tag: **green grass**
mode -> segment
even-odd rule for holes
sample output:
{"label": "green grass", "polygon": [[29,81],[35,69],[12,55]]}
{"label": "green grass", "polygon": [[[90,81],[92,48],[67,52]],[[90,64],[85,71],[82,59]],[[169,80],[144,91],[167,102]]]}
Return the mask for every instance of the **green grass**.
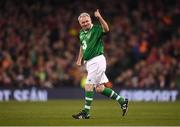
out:
{"label": "green grass", "polygon": [[112,126],[119,125],[123,126],[138,125],[146,125],[157,126],[162,125],[171,126],[176,125],[176,126],[180,125],[180,102],[160,102],[162,103],[154,102],[130,102],[128,115],[124,117],[121,116],[121,111],[118,104],[114,101],[106,99],[108,100],[95,100],[93,103],[91,113],[91,119],[87,120],[76,120],[71,117],[72,114],[79,112],[83,105],[84,100],[57,100],[45,102],[18,102],[14,101],[6,102],[0,102],[0,125],[15,125],[19,126],[21,125],[28,126],[26,125],[36,126],[40,125],[45,126],[51,125],[52,126],[92,126],[96,125],[97,126]]}

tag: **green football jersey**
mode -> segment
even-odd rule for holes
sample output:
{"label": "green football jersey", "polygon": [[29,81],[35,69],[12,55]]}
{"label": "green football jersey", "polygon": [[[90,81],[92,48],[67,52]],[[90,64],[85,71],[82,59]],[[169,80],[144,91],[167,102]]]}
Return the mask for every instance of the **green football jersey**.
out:
{"label": "green football jersey", "polygon": [[85,60],[89,60],[94,57],[100,55],[104,53],[104,43],[102,39],[103,33],[104,35],[103,30],[103,28],[99,25],[93,25],[93,27],[89,30],[88,31],[80,30],[80,36],[79,34],[80,41],[83,51],[83,59]]}

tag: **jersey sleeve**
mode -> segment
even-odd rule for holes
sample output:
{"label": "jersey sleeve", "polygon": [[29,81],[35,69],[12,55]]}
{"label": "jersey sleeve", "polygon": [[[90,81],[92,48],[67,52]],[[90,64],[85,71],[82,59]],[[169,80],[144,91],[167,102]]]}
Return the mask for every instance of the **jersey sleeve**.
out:
{"label": "jersey sleeve", "polygon": [[83,30],[80,30],[79,35],[79,42],[82,47],[82,37],[81,39],[82,35],[81,37],[82,31]]}

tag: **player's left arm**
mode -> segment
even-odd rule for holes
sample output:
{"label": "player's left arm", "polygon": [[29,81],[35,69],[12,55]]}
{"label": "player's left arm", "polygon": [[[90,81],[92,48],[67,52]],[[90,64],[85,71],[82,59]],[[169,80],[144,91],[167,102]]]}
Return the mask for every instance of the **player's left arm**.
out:
{"label": "player's left arm", "polygon": [[95,16],[99,21],[103,29],[103,32],[106,32],[104,33],[109,32],[109,27],[106,21],[104,20],[99,11],[99,9],[97,9],[94,13]]}

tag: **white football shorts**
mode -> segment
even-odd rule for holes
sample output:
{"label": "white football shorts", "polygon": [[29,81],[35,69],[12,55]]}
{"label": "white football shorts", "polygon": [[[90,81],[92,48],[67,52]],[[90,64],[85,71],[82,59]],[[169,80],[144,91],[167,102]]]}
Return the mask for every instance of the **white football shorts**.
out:
{"label": "white football shorts", "polygon": [[105,73],[106,69],[106,60],[104,56],[105,55],[100,55],[98,56],[97,56],[87,61],[86,62],[86,69],[88,73],[86,81],[86,84],[93,84],[95,88],[98,84],[99,85],[103,83],[107,83],[109,81]]}

